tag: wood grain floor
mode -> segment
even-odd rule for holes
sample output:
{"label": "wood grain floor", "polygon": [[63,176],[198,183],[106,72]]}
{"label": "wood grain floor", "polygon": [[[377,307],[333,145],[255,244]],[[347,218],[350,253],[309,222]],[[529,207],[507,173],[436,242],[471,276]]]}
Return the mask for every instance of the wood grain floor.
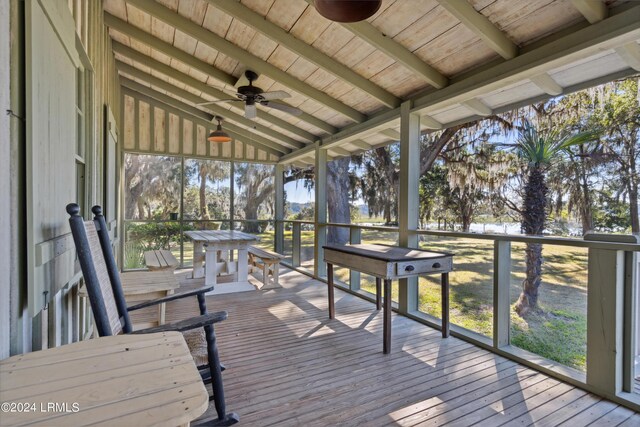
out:
{"label": "wood grain floor", "polygon": [[[223,375],[228,409],[241,415],[240,426],[351,426],[412,425],[491,426],[507,425],[572,426],[600,425],[640,426],[640,414],[542,374],[456,338],[441,339],[440,332],[401,316],[393,316],[392,354],[382,355],[382,318],[372,304],[340,291],[336,293],[336,320],[330,321],[327,315],[326,286],[303,275],[285,269],[281,274],[282,289],[231,294],[208,297],[209,311],[226,310],[230,317],[216,328],[221,356],[227,368]],[[168,320],[178,319],[198,312],[195,301],[170,303],[167,309]],[[216,417],[211,404],[201,421]]]}

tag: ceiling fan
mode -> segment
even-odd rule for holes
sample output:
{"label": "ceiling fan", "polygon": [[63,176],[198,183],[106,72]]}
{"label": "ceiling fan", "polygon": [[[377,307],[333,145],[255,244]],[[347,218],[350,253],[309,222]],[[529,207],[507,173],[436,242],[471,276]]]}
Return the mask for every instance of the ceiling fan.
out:
{"label": "ceiling fan", "polygon": [[258,74],[250,70],[246,70],[244,74],[249,83],[246,85],[238,87],[236,95],[237,99],[231,98],[205,102],[196,104],[196,106],[203,106],[215,103],[224,102],[245,102],[245,112],[244,116],[249,119],[254,119],[257,115],[256,104],[275,109],[297,116],[303,113],[301,110],[295,107],[282,103],[271,102],[274,100],[287,98],[292,96],[285,91],[279,91],[265,92],[260,88],[251,84],[258,78]]}

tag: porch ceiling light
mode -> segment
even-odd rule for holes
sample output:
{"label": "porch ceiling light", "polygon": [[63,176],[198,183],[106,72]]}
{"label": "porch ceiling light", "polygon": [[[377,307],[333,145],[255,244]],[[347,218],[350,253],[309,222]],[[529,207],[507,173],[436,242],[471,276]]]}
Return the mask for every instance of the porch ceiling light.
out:
{"label": "porch ceiling light", "polygon": [[314,0],[314,5],[317,11],[324,17],[332,21],[347,23],[362,21],[374,15],[380,8],[382,0]]}
{"label": "porch ceiling light", "polygon": [[208,137],[208,141],[222,143],[231,141],[232,139],[227,133],[222,130],[221,122],[223,118],[219,116],[215,116],[214,119],[218,121],[218,124],[216,130],[211,132]]}

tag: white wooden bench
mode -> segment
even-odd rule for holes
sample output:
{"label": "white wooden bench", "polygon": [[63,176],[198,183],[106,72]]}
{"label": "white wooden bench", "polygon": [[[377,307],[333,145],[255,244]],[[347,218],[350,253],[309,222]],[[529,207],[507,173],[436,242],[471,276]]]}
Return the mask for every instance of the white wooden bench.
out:
{"label": "white wooden bench", "polygon": [[[254,269],[262,270],[263,278],[263,287],[260,289],[271,289],[280,288],[279,281],[279,264],[282,259],[284,259],[284,256],[274,252],[252,246],[248,247],[248,257],[250,270],[253,274]],[[272,276],[272,281],[268,278]]]}
{"label": "white wooden bench", "polygon": [[162,250],[152,250],[144,252],[145,264],[149,270],[160,270],[169,269],[173,270],[178,266],[179,262],[175,257],[169,250]]}

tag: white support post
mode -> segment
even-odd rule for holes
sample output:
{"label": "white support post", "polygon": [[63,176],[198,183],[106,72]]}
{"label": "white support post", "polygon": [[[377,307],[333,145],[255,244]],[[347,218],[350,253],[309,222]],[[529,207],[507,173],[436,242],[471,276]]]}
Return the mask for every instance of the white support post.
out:
{"label": "white support post", "polygon": [[[623,336],[624,312],[625,252],[615,250],[590,248],[588,258],[587,320],[587,384],[593,388],[594,392],[612,398],[622,391],[623,379]],[[615,237],[627,238],[630,236],[615,236],[609,235],[587,234],[584,240],[597,241],[621,241]]]}
{"label": "white support post", "polygon": [[[229,215],[230,225],[229,229],[234,231],[235,227],[234,221],[235,209],[235,165],[235,161],[230,161],[230,203],[229,210],[230,208]],[[232,159],[235,154],[235,144],[232,144]],[[222,228],[222,223],[219,227]],[[195,125],[194,127],[194,133],[195,131]],[[195,144],[194,149],[195,151]]]}
{"label": "white support post", "polygon": [[493,312],[494,316],[493,323],[493,344],[495,348],[500,348],[509,345],[510,321],[510,298],[509,294],[510,290],[511,260],[511,241],[494,241],[494,250],[493,301]]}
{"label": "white support post", "polygon": [[[360,290],[361,282],[361,272],[354,270],[350,270],[350,280],[349,284],[351,290],[355,291]],[[350,228],[350,244],[361,244],[361,228]]]}
{"label": "white support post", "polygon": [[[633,392],[635,385],[635,378],[640,372],[640,255],[636,252],[625,252],[625,259],[624,307],[624,327],[623,346],[624,350],[623,359],[623,391],[628,392]],[[640,236],[634,236],[636,242],[640,244]]]}
{"label": "white support post", "polygon": [[284,220],[284,164],[276,164],[275,169],[274,186],[275,184],[275,222],[274,229],[275,233],[274,240],[274,251],[281,254],[284,252],[284,225],[282,221]]}
{"label": "white support post", "polygon": [[327,174],[327,150],[320,147],[320,143],[316,141],[315,154],[315,222],[314,245],[314,275],[317,277],[326,277],[326,265],[324,262],[324,251],[321,247],[326,244],[327,198],[326,188]]}
{"label": "white support post", "polygon": [[[399,245],[403,247],[418,247],[418,237],[416,232],[418,225],[419,181],[420,159],[420,115],[411,112],[412,103],[407,101],[401,105],[400,172],[399,198],[398,202],[399,222]],[[406,279],[401,279],[399,286],[399,312],[404,313],[410,313],[418,310],[418,277],[414,277]]]}
{"label": "white support post", "polygon": [[293,222],[292,227],[292,267],[299,267],[301,264],[301,224],[298,222]]}

